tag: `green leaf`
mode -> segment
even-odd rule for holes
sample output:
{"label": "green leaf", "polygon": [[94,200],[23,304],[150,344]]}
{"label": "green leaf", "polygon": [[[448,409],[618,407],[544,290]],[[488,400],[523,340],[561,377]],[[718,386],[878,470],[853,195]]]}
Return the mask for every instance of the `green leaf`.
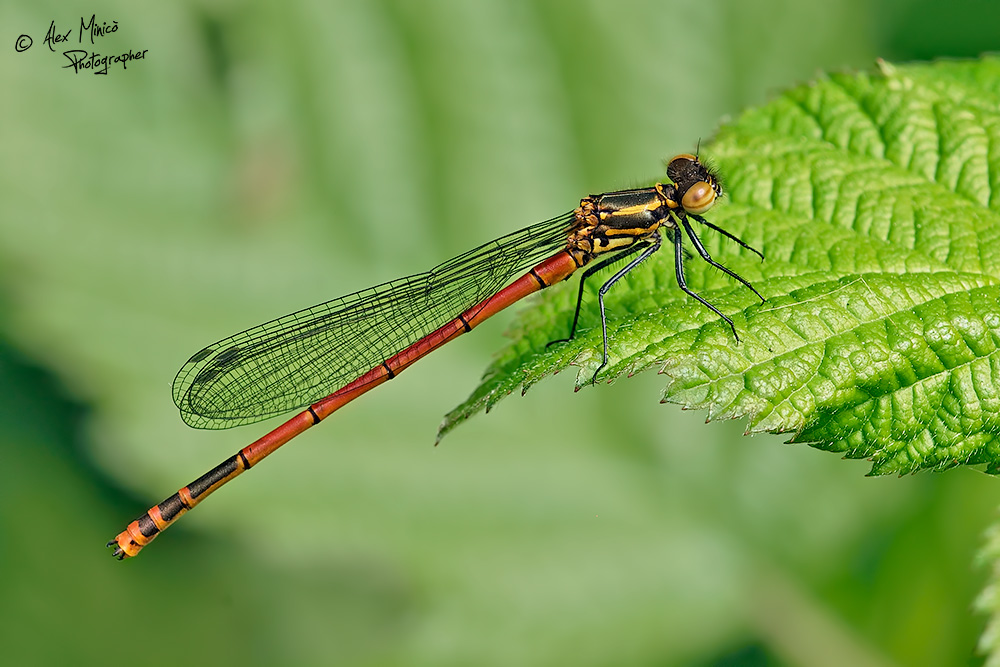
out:
{"label": "green leaf", "polygon": [[976,609],[989,617],[987,624],[980,637],[978,648],[981,654],[988,656],[985,664],[989,667],[995,667],[1000,666],[1000,523],[994,523],[987,532],[985,543],[980,552],[978,558],[980,565],[988,565],[991,570],[988,583],[975,602]]}
{"label": "green leaf", "polygon": [[[1000,60],[991,57],[976,61],[898,67],[883,63],[872,73],[831,75],[789,91],[724,127],[702,152],[719,168],[729,195],[711,211],[711,220],[765,253],[766,262],[706,229],[705,242],[714,257],[752,282],[768,300],[763,304],[749,291],[696,258],[687,263],[690,286],[734,319],[742,341],[737,345],[727,324],[676,289],[671,253],[660,253],[607,294],[610,364],[598,377],[603,382],[654,367],[668,378],[662,401],[708,410],[708,419],[747,418],[749,432],[793,433],[792,441],[874,461],[871,474],[901,473],[966,464],[985,464],[988,472],[1000,472],[1000,354],[1000,216],[1000,154],[990,148],[1000,144]],[[520,316],[512,334],[514,342],[497,358],[472,396],[444,419],[441,434],[520,387],[525,390],[545,376],[577,365],[577,388],[588,385],[600,362],[602,339],[594,294],[599,278],[590,285],[578,336],[573,342],[546,347],[547,342],[567,335],[576,293],[572,286],[550,290]]]}

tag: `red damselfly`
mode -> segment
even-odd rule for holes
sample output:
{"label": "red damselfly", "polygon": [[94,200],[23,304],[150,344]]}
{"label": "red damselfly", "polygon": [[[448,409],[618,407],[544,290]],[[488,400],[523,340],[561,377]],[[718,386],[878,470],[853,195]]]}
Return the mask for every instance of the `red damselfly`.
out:
{"label": "red damselfly", "polygon": [[693,155],[681,154],[666,165],[670,183],[585,197],[576,210],[494,240],[444,263],[427,272],[392,281],[309,308],[235,334],[199,351],[181,368],[173,383],[173,397],[185,423],[198,428],[226,428],[252,423],[297,409],[304,410],[149,510],[108,543],[119,559],[135,556],[151,540],[199,502],[299,434],[374,387],[394,377],[412,363],[528,295],[562,281],[585,265],[568,340],[576,334],[585,281],[598,271],[628,257],[632,260],[603,284],[598,293],[604,343],[603,356],[594,378],[609,361],[604,296],[610,287],[660,248],[663,230],[674,246],[676,279],[681,289],[726,321],[739,341],[732,320],[687,286],[683,269],[685,235],[706,262],[737,280],[763,299],[750,283],[712,258],[689,222],[693,219],[763,257],[757,250],[701,217],[723,193],[718,178]]}

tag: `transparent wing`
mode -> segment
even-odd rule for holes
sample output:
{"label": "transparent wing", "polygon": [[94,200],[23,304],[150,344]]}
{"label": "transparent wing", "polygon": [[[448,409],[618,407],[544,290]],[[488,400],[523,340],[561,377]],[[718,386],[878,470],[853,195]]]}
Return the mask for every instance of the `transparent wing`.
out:
{"label": "transparent wing", "polygon": [[305,309],[240,332],[198,351],[179,371],[173,383],[173,397],[184,421],[195,428],[228,428],[258,421],[315,403],[430,333],[500,289],[527,270],[565,245],[574,214],[568,213],[481,245],[424,273],[391,281]]}

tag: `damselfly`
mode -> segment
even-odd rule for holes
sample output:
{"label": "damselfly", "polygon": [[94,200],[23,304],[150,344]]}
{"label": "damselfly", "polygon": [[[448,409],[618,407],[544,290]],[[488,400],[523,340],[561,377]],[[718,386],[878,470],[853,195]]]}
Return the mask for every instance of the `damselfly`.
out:
{"label": "damselfly", "polygon": [[149,510],[108,543],[119,559],[135,556],[151,540],[199,502],[299,434],[374,387],[390,379],[417,360],[528,295],[564,280],[580,268],[588,266],[581,279],[569,341],[576,333],[585,281],[596,272],[626,258],[632,259],[603,284],[598,293],[603,335],[603,357],[594,377],[609,363],[604,297],[610,287],[660,248],[663,230],[674,246],[676,279],[681,289],[726,321],[739,341],[733,321],[686,285],[684,269],[685,235],[706,262],[737,280],[764,300],[750,283],[712,258],[691,226],[692,219],[762,256],[757,250],[702,217],[723,193],[717,176],[693,155],[681,154],[667,164],[669,183],[585,197],[576,210],[494,240],[423,273],[385,283],[309,308],[235,334],[201,350],[181,368],[173,384],[173,397],[185,423],[198,428],[227,428],[252,423],[296,409],[304,410]]}

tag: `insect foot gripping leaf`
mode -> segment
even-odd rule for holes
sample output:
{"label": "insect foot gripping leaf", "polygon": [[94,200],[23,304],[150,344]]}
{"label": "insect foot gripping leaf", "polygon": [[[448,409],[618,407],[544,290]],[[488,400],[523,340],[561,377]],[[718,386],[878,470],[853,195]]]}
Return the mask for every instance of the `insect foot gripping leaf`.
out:
{"label": "insect foot gripping leaf", "polygon": [[[709,418],[748,418],[748,432],[793,433],[791,440],[873,461],[872,475],[981,463],[991,472],[1000,472],[1000,177],[1000,131],[1000,59],[896,67],[883,63],[872,73],[833,75],[791,90],[764,107],[748,111],[703,148],[726,181],[728,198],[711,212],[711,222],[764,252],[766,262],[711,230],[703,230],[707,248],[722,263],[748,279],[768,299],[765,304],[734,281],[696,261],[688,263],[689,285],[734,320],[742,342],[737,346],[727,325],[675,288],[672,256],[660,252],[608,296],[610,361],[601,378],[612,378],[652,367],[668,377],[663,401],[709,410]],[[521,315],[511,346],[498,357],[473,395],[444,420],[441,433],[508,394],[570,365],[579,365],[578,386],[588,383],[600,360],[601,332],[596,312],[583,312],[579,337],[566,345],[546,347],[546,341],[564,337],[572,314],[572,290],[554,290]]]}

